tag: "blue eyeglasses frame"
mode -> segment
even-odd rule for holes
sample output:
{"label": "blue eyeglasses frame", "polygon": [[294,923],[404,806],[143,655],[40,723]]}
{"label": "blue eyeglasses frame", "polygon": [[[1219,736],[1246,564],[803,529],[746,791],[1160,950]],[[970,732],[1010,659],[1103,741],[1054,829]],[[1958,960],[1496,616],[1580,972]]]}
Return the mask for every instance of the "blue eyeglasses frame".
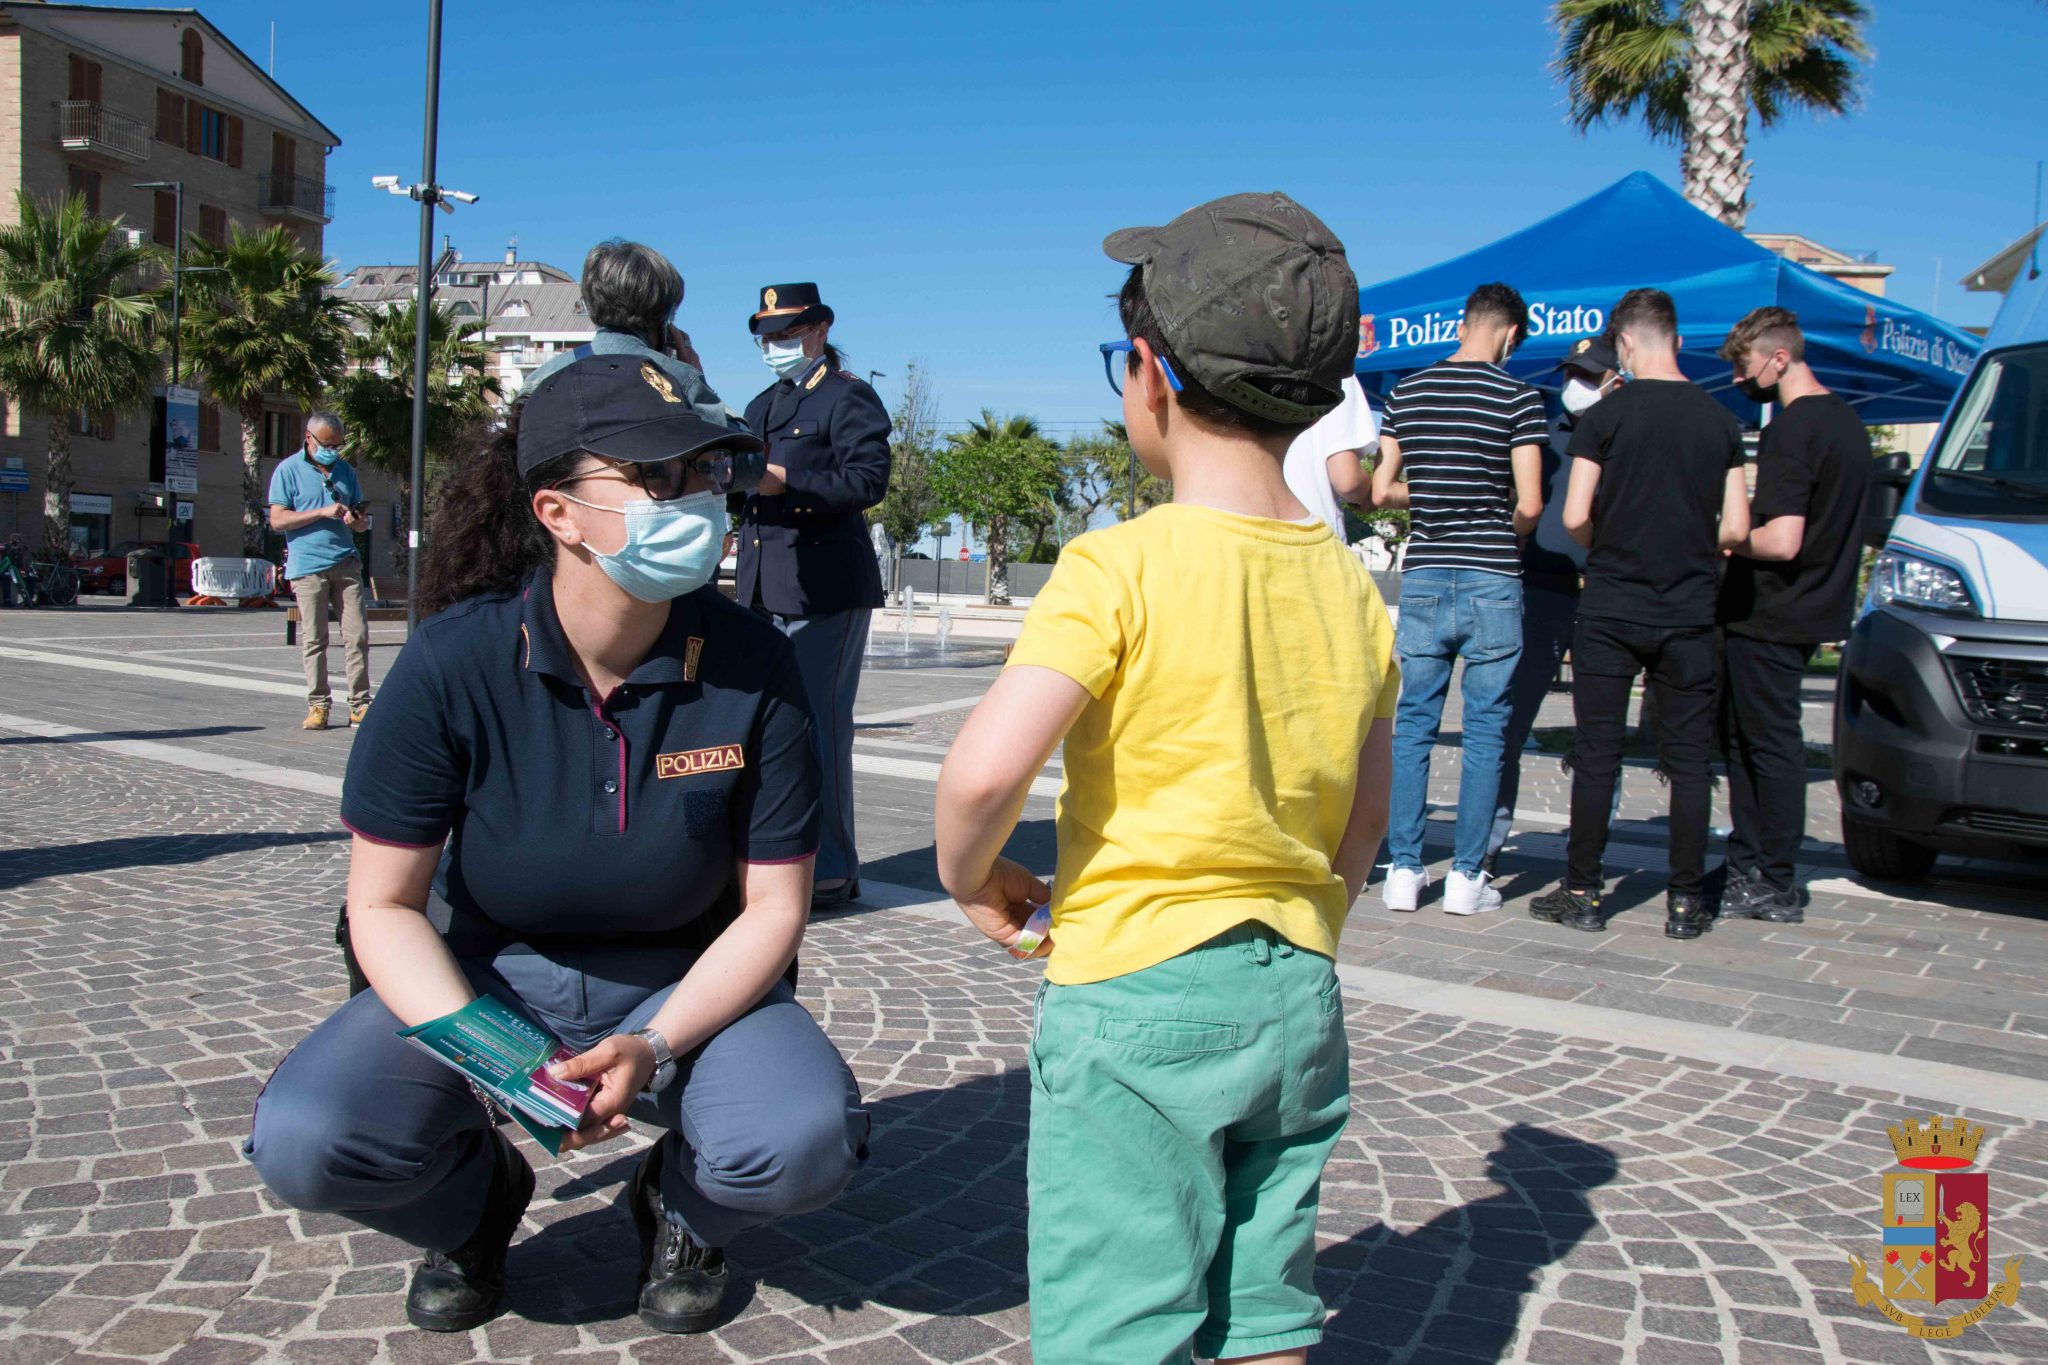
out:
{"label": "blue eyeglasses frame", "polygon": [[[1113,392],[1122,396],[1122,384],[1117,371],[1117,356],[1135,351],[1134,343],[1128,339],[1098,344],[1104,363],[1106,377]],[[1157,360],[1172,390],[1177,393],[1184,391],[1182,383],[1165,357],[1155,353],[1153,358]]]}

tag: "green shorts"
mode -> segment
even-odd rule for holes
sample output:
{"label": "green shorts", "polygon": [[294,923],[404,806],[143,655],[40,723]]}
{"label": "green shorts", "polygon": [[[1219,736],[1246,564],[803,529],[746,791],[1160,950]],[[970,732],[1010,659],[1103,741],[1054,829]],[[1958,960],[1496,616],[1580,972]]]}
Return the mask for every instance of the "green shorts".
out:
{"label": "green shorts", "polygon": [[1029,1259],[1033,1355],[1043,1365],[1133,1365],[1278,1351],[1319,1342],[1325,1313],[1313,1281],[1319,1177],[1349,1113],[1348,1060],[1340,987],[1330,960],[1296,947],[1264,925],[1247,922],[1167,962],[1121,977],[1077,986],[1041,986],[1031,1056]]}

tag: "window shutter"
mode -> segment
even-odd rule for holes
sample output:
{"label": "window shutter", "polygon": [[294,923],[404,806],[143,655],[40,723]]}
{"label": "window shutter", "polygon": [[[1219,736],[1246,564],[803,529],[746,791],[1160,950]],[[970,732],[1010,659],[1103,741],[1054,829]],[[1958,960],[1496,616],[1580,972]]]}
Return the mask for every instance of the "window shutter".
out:
{"label": "window shutter", "polygon": [[215,453],[221,449],[221,409],[217,404],[201,403],[199,411],[198,449]]}
{"label": "window shutter", "polygon": [[86,92],[83,98],[94,103],[103,102],[103,68],[99,62],[86,62],[85,67],[85,86]]}
{"label": "window shutter", "polygon": [[157,191],[154,196],[153,240],[163,246],[176,246],[176,196],[170,191]]}
{"label": "window shutter", "polygon": [[243,139],[244,131],[243,120],[238,116],[228,116],[226,120],[226,139],[227,163],[235,169],[243,166]]}
{"label": "window shutter", "polygon": [[196,85],[203,85],[203,40],[197,29],[187,28],[182,35],[182,51],[181,72],[182,78]]}
{"label": "window shutter", "polygon": [[77,54],[70,54],[69,59],[68,90],[67,99],[74,101],[84,100],[88,98],[86,93],[85,60]]}
{"label": "window shutter", "polygon": [[182,97],[160,87],[157,92],[156,139],[168,145],[180,148],[186,147],[185,124],[185,103]]}
{"label": "window shutter", "polygon": [[198,152],[202,149],[201,125],[202,121],[202,108],[196,100],[186,100],[185,105],[185,122],[186,136],[184,145],[189,151]]}

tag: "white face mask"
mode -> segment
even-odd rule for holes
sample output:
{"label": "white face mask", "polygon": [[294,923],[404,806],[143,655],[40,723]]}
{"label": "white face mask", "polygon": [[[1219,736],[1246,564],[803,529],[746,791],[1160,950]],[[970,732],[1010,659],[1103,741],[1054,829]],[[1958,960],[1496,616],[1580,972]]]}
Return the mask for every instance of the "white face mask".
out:
{"label": "white face mask", "polygon": [[760,346],[764,362],[779,375],[787,376],[799,369],[807,363],[802,340],[798,338],[785,341],[761,341]]}
{"label": "white face mask", "polygon": [[1561,400],[1566,410],[1574,416],[1581,415],[1604,397],[1604,388],[1577,377],[1569,378],[1562,391]]}

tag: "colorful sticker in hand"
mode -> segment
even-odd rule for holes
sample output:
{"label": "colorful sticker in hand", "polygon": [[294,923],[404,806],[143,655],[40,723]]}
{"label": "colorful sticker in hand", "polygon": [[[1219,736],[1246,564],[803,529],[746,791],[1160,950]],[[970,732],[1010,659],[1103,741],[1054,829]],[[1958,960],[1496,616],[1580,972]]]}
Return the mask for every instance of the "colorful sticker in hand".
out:
{"label": "colorful sticker in hand", "polygon": [[1051,948],[1050,934],[1051,913],[1049,904],[1036,907],[1023,926],[1015,943],[1006,950],[1013,956],[1021,960],[1041,955],[1041,950],[1048,955]]}

